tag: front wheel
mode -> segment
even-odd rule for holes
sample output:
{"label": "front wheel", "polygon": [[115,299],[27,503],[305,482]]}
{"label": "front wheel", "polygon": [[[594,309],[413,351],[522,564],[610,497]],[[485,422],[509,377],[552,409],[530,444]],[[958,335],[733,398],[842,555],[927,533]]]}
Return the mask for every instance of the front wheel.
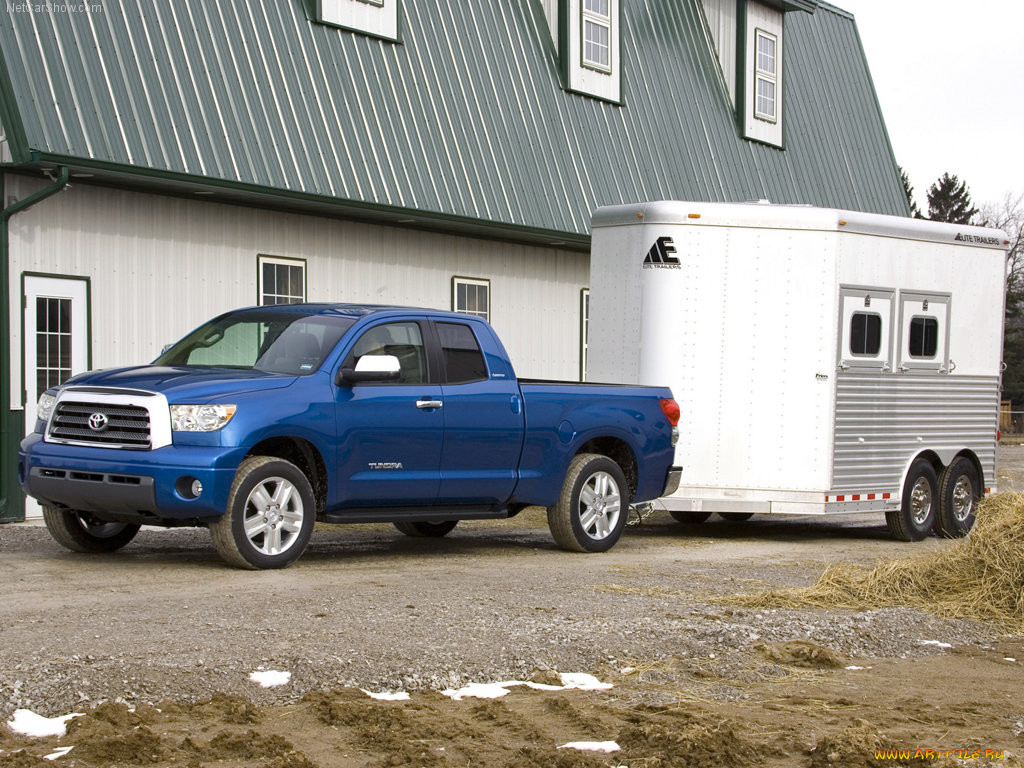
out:
{"label": "front wheel", "polygon": [[112,522],[101,520],[86,512],[58,508],[44,505],[42,508],[45,525],[51,535],[60,545],[72,551],[87,553],[100,553],[116,551],[130,542],[140,529],[139,525]]}
{"label": "front wheel", "polygon": [[547,510],[549,527],[555,540],[562,549],[580,552],[601,552],[609,550],[619,539],[626,523],[629,504],[629,490],[620,467],[608,457],[596,454],[578,454],[571,461],[558,502]]}
{"label": "front wheel", "polygon": [[981,483],[976,469],[972,461],[964,457],[959,457],[941,472],[939,487],[939,505],[935,525],[936,532],[946,538],[957,538],[966,535],[974,525],[977,509],[981,496]]}
{"label": "front wheel", "polygon": [[395,528],[405,535],[416,538],[437,538],[445,536],[455,528],[458,521],[450,521],[433,522],[423,521],[394,521]]}
{"label": "front wheel", "polygon": [[210,525],[211,538],[219,554],[229,564],[250,570],[283,568],[291,564],[301,555],[308,543],[315,523],[316,508],[312,488],[306,476],[293,463],[274,457],[251,457],[244,460],[238,468],[229,495],[226,513]]}

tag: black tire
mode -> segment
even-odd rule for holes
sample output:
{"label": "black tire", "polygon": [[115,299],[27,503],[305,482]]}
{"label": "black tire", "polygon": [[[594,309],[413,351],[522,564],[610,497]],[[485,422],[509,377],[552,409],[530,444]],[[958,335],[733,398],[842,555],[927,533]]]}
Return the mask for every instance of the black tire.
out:
{"label": "black tire", "polygon": [[629,490],[623,473],[618,465],[608,457],[596,454],[578,454],[570,463],[558,502],[547,510],[548,523],[553,537],[560,547],[568,551],[585,552],[603,552],[611,549],[620,537],[628,518]]}
{"label": "black tire", "polygon": [[743,522],[748,520],[753,517],[753,513],[719,513],[720,517],[731,522]]}
{"label": "black tire", "polygon": [[678,522],[685,524],[699,524],[704,522],[710,518],[711,512],[697,512],[670,510],[671,516]]}
{"label": "black tire", "polygon": [[958,538],[967,534],[974,525],[977,509],[981,499],[982,488],[976,467],[972,461],[965,457],[959,457],[944,469],[939,478],[939,506],[935,524],[935,532],[946,538]]}
{"label": "black tire", "polygon": [[900,509],[886,511],[886,519],[890,531],[895,538],[905,541],[918,541],[924,539],[932,531],[937,515],[939,505],[938,480],[935,471],[929,461],[919,458],[911,465],[903,489]]}
{"label": "black tire", "polygon": [[133,539],[140,529],[140,525],[103,521],[86,512],[63,509],[44,505],[42,509],[44,522],[51,536],[62,546],[72,551],[86,553],[102,553],[115,551],[123,547]]}
{"label": "black tire", "polygon": [[226,513],[209,526],[213,544],[222,558],[231,565],[250,570],[284,568],[296,561],[307,546],[315,523],[316,509],[313,492],[308,478],[292,463],[276,457],[251,457],[244,460],[237,470],[229,495]]}
{"label": "black tire", "polygon": [[399,531],[408,536],[416,538],[438,538],[443,537],[452,531],[458,524],[457,520],[450,521],[431,522],[425,521],[395,521],[393,524]]}

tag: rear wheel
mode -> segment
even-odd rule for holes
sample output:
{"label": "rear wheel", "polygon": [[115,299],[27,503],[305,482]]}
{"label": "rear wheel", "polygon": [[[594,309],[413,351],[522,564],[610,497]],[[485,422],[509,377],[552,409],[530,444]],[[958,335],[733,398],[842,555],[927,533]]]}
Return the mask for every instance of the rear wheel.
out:
{"label": "rear wheel", "polygon": [[938,505],[938,482],[936,474],[930,462],[925,459],[917,459],[911,466],[904,485],[899,509],[887,511],[886,517],[889,530],[895,538],[905,541],[916,541],[924,539],[931,531],[935,522]]}
{"label": "rear wheel", "polygon": [[981,496],[981,483],[976,469],[972,461],[965,457],[957,457],[942,473],[939,479],[939,505],[935,525],[936,533],[947,538],[957,538],[966,535],[973,526]]}
{"label": "rear wheel", "polygon": [[608,457],[596,454],[579,454],[571,460],[558,503],[547,510],[549,527],[555,540],[563,549],[580,552],[601,552],[609,550],[619,539],[628,517],[629,493],[625,478],[619,466]]}
{"label": "rear wheel", "polygon": [[416,521],[395,521],[393,524],[399,531],[408,536],[419,538],[437,538],[445,536],[457,526],[458,521],[444,521],[438,522]]}
{"label": "rear wheel", "polygon": [[753,513],[718,513],[724,519],[731,522],[742,522],[748,520],[753,517]]}
{"label": "rear wheel", "polygon": [[305,475],[293,463],[274,457],[250,457],[243,461],[237,471],[229,495],[226,514],[210,524],[211,537],[219,554],[228,564],[247,569],[273,569],[287,567],[301,555],[309,541],[315,521],[316,508],[311,486]]}
{"label": "rear wheel", "polygon": [[42,507],[45,525],[52,537],[65,548],[73,551],[87,553],[99,553],[116,551],[130,542],[140,529],[139,525],[111,522],[98,519],[90,513],[47,506]]}
{"label": "rear wheel", "polygon": [[697,524],[702,523],[709,519],[712,513],[708,512],[695,512],[670,510],[671,516],[678,522],[686,524]]}

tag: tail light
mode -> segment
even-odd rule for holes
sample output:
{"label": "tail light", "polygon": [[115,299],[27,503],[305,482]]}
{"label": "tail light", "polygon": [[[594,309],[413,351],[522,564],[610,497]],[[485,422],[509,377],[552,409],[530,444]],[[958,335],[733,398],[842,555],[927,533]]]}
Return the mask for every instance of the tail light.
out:
{"label": "tail light", "polygon": [[680,418],[680,408],[678,404],[674,399],[668,398],[662,398],[660,401],[660,406],[663,413],[671,426],[677,426]]}

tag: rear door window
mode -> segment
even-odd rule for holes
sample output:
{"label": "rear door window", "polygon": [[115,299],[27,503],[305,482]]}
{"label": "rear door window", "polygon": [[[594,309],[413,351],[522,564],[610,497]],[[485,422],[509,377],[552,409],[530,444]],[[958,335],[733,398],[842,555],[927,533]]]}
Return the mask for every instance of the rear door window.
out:
{"label": "rear door window", "polygon": [[486,380],[489,375],[479,343],[472,329],[466,324],[440,322],[436,324],[445,368],[447,384],[458,384]]}

